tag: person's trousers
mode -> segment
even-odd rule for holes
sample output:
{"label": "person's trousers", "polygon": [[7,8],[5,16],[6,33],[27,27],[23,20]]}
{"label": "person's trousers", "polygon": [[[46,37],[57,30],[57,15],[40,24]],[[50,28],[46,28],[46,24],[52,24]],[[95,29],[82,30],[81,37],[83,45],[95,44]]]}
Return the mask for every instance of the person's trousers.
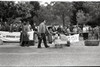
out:
{"label": "person's trousers", "polygon": [[[20,38],[20,46],[29,46],[29,43],[28,36],[24,36],[23,33],[21,33]],[[26,40],[25,41],[25,39],[26,39]]]}
{"label": "person's trousers", "polygon": [[38,48],[41,48],[41,43],[43,39],[44,46],[47,47],[48,47],[46,39],[46,34],[45,33],[41,33],[41,38],[37,38],[39,39]]}
{"label": "person's trousers", "polygon": [[23,41],[21,46],[29,46],[28,41]]}
{"label": "person's trousers", "polygon": [[49,34],[48,37],[48,42],[51,43],[52,43],[52,35]]}
{"label": "person's trousers", "polygon": [[95,36],[96,39],[99,39],[99,33],[96,33]]}
{"label": "person's trousers", "polygon": [[83,38],[84,40],[88,39],[88,33],[83,33]]}
{"label": "person's trousers", "polygon": [[34,43],[36,41],[36,37],[37,33],[35,31],[33,35]]}

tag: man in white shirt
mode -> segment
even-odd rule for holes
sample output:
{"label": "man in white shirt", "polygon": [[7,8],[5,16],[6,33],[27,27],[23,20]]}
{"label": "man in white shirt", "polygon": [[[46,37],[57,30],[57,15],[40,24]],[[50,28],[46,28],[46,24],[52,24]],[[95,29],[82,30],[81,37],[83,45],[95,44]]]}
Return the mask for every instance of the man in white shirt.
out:
{"label": "man in white shirt", "polygon": [[89,27],[84,25],[83,30],[83,38],[84,40],[88,39],[88,35]]}

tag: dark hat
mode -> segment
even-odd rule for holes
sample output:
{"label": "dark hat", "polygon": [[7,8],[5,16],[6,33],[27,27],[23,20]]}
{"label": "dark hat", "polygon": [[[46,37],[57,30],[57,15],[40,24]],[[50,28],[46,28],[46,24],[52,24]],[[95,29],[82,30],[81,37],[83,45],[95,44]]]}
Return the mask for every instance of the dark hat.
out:
{"label": "dark hat", "polygon": [[48,26],[48,29],[52,29],[51,25],[49,28]]}

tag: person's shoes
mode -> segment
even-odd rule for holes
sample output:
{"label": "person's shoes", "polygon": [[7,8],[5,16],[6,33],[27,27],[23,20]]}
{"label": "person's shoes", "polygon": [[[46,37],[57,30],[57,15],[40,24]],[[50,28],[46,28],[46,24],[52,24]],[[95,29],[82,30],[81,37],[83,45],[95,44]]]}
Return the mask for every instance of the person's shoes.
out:
{"label": "person's shoes", "polygon": [[26,46],[22,46],[20,47],[24,47]]}
{"label": "person's shoes", "polygon": [[46,48],[49,48],[51,46],[46,46]]}
{"label": "person's shoes", "polygon": [[40,48],[42,47],[38,47],[36,48]]}
{"label": "person's shoes", "polygon": [[49,44],[52,44],[52,42],[49,42]]}
{"label": "person's shoes", "polygon": [[21,45],[21,47],[26,47],[23,45]]}

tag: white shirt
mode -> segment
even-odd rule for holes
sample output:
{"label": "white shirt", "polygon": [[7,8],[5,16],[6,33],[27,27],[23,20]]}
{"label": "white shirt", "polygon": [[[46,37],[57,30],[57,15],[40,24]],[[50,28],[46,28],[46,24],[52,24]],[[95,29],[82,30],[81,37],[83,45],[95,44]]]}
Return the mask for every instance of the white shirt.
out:
{"label": "white shirt", "polygon": [[33,30],[29,32],[28,31],[29,39],[29,40],[33,40],[33,36],[34,32]]}

